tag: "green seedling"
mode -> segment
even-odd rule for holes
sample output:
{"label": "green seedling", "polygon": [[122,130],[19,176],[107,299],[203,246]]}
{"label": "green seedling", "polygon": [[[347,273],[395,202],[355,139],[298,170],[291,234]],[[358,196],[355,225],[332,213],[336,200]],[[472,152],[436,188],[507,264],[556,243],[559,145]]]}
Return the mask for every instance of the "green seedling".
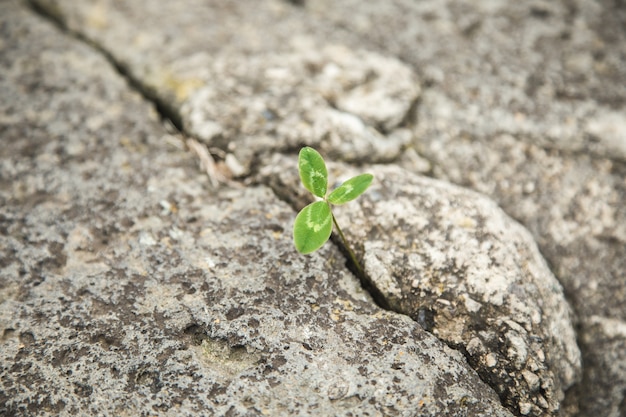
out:
{"label": "green seedling", "polygon": [[295,219],[294,228],[294,243],[297,250],[303,254],[311,253],[317,250],[329,239],[334,225],[357,269],[362,273],[363,271],[348,243],[331,210],[331,205],[342,205],[357,198],[370,186],[373,180],[373,174],[362,174],[347,180],[327,195],[328,187],[328,175],[326,165],[321,155],[311,147],[305,147],[300,150],[298,164],[301,181],[305,188],[321,200],[308,205],[301,210]]}

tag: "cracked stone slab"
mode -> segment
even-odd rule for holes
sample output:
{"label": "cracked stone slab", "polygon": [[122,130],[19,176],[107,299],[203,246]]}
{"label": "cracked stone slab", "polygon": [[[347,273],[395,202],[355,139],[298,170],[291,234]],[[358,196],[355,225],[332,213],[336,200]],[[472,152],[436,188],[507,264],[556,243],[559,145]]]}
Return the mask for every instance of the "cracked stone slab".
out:
{"label": "cracked stone slab", "polygon": [[157,198],[181,199],[176,213],[164,212],[155,198],[137,206],[147,216],[126,232],[110,232],[97,252],[89,249],[97,239],[86,224],[68,222],[71,227],[68,244],[63,249],[67,263],[58,271],[43,270],[47,278],[19,300],[6,300],[1,307],[3,334],[2,362],[8,367],[1,378],[7,412],[27,415],[73,415],[86,412],[105,416],[156,410],[161,415],[227,414],[312,415],[390,414],[409,415],[509,415],[499,404],[496,396],[479,379],[458,354],[446,348],[408,318],[375,308],[356,280],[342,267],[343,257],[331,247],[312,259],[295,255],[290,238],[280,231],[294,214],[285,204],[276,204],[268,189],[224,190],[209,201],[184,202],[185,193],[176,193],[172,187],[181,185],[175,180]]}
{"label": "cracked stone slab", "polygon": [[288,231],[295,213],[266,187],[210,189],[208,177],[199,174],[189,153],[181,151],[147,102],[143,101],[96,51],[64,35],[17,2],[0,3],[1,93],[0,132],[5,142],[0,151],[0,409],[2,415],[141,415],[188,416],[202,414],[229,415],[337,415],[512,416],[459,354],[446,347],[406,316],[378,309],[344,266],[345,259],[333,245],[309,258],[296,254]]}
{"label": "cracked stone slab", "polygon": [[[372,2],[357,8],[354,1],[309,2],[306,9],[335,20],[395,52],[415,69],[430,86],[423,91],[416,111],[415,146],[432,163],[434,176],[477,190],[494,198],[508,214],[519,220],[532,232],[582,318],[597,315],[626,320],[626,290],[621,279],[626,266],[626,210],[623,202],[626,191],[624,156],[620,149],[626,145],[626,120],[621,106],[626,100],[625,69],[618,63],[626,45],[622,11],[600,3],[579,1],[568,11],[565,2],[538,2],[494,5],[489,2],[476,2],[469,6],[455,1],[418,3],[405,1]],[[533,111],[526,114],[519,110],[503,110],[501,104],[510,102],[500,96],[520,96]],[[581,71],[586,77],[575,77],[570,59],[577,54],[597,54]],[[492,48],[486,48],[485,42],[493,43],[493,30],[507,22],[520,22],[511,26]],[[367,31],[381,25],[385,18],[394,22],[394,31]],[[535,83],[552,94],[532,94],[524,88],[529,83]],[[521,122],[531,124],[537,135],[517,128]],[[576,89],[575,100],[567,94],[554,92],[561,88]],[[481,94],[469,92],[478,77],[481,81]],[[420,48],[409,48],[416,35],[420,38]],[[590,117],[577,116],[584,109],[594,110]],[[464,23],[473,22],[470,33],[464,32]],[[497,65],[499,72],[488,71],[483,66]],[[470,114],[467,124],[459,120],[461,114]],[[546,143],[553,136],[564,144]],[[518,40],[523,32],[528,38],[520,45]],[[572,20],[580,26],[573,36]],[[554,117],[562,122],[541,122]],[[478,58],[492,55],[491,61]],[[407,23],[420,20],[421,25]]]}
{"label": "cracked stone slab", "polygon": [[[626,65],[626,12],[622,4],[609,1],[538,1],[512,3],[402,0],[362,2],[346,1],[313,1],[304,3],[307,10],[355,32],[411,65],[428,87],[424,88],[415,115],[414,146],[432,163],[434,176],[478,190],[492,197],[510,215],[522,222],[534,235],[580,318],[580,338],[591,340],[597,329],[587,326],[590,317],[597,316],[626,323],[626,211],[624,203],[626,194]],[[588,369],[595,376],[576,391],[573,408],[596,410],[585,416],[597,416],[603,404],[618,404],[624,401],[623,389],[599,389],[603,386],[626,386],[626,375],[619,376],[604,369]],[[603,343],[583,345],[584,363],[605,365],[619,359]],[[615,365],[623,369],[626,361]],[[413,171],[411,162],[404,165]]]}
{"label": "cracked stone slab", "polygon": [[519,3],[495,3],[485,0],[468,3],[456,0],[415,2],[410,0],[372,1],[365,4],[356,0],[330,1],[305,1],[305,7],[312,15],[324,17],[356,33],[412,65],[438,91],[442,91],[448,102],[448,124],[463,132],[484,135],[503,133],[524,136],[526,140],[538,145],[570,151],[589,152],[604,157],[626,160],[625,127],[626,119],[622,110],[626,102],[626,67],[622,64],[626,51],[626,15],[620,5],[609,1],[538,1]]}
{"label": "cracked stone slab", "polygon": [[216,57],[205,54],[197,54],[190,60],[180,60],[174,66],[176,75],[195,73],[202,79],[201,85],[179,107],[185,130],[207,143],[231,151],[240,160],[248,165],[261,152],[276,149],[294,148],[303,143],[312,144],[334,156],[350,161],[363,160],[389,161],[397,157],[403,147],[411,141],[410,131],[398,127],[419,95],[418,83],[412,72],[398,61],[365,51],[353,51],[341,45],[326,46],[320,49],[311,42],[303,42],[296,45],[293,52],[261,55]]}
{"label": "cracked stone slab", "polygon": [[306,142],[347,161],[385,162],[396,159],[411,139],[411,133],[402,126],[420,95],[419,81],[413,71],[396,59],[361,48],[352,48],[358,38],[308,14],[284,1],[265,1],[254,5],[233,1],[216,3],[193,1],[168,6],[152,0],[137,1],[120,8],[115,1],[83,2],[36,0],[37,5],[56,17],[71,29],[87,37],[104,49],[141,85],[174,113],[186,132],[233,155],[242,167],[241,173],[248,172],[258,153],[281,149],[292,149]]}
{"label": "cracked stone slab", "polygon": [[[466,353],[470,363],[516,414],[537,416],[557,414],[566,389],[580,379],[581,365],[570,309],[561,286],[547,266],[529,232],[509,217],[491,199],[445,182],[415,175],[396,166],[365,166],[360,172],[371,172],[375,177],[373,185],[358,201],[337,207],[334,211],[338,221],[362,262],[365,274],[392,309],[408,315],[440,339]],[[300,190],[295,158],[277,157],[267,162],[262,174],[268,183],[286,198],[291,193],[295,205],[303,206],[303,195]],[[331,164],[331,177],[339,182],[357,174],[356,170],[345,170]]]}
{"label": "cracked stone slab", "polygon": [[[490,138],[469,138],[440,133],[437,140],[430,141],[424,154],[433,163],[435,175],[472,188],[491,196],[511,215],[528,227],[562,285],[579,318],[579,338],[591,340],[598,331],[587,326],[589,317],[598,316],[626,323],[626,282],[623,278],[626,267],[626,207],[623,203],[626,195],[626,165],[620,161],[600,158],[587,154],[571,154],[530,144],[510,135],[500,135]],[[624,402],[623,390],[616,389],[606,390],[603,386],[626,387],[626,374],[613,374],[602,368],[589,368],[584,371],[593,374],[594,378],[584,378],[581,386],[572,392],[573,409],[596,410],[584,416],[597,415],[604,405]],[[615,356],[605,343],[590,343],[582,344],[583,360],[587,367],[609,364],[623,359]],[[423,94],[423,103],[429,103],[434,94],[427,92]],[[447,124],[444,120],[424,115],[424,119]],[[626,362],[615,362],[615,367],[624,368]]]}

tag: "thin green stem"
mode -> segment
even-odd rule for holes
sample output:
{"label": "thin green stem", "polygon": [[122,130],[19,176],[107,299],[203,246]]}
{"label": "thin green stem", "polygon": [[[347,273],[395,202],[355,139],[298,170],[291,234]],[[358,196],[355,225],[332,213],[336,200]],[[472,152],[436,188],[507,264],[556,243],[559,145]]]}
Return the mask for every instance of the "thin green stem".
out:
{"label": "thin green stem", "polygon": [[352,261],[356,267],[360,275],[363,276],[364,274],[363,268],[361,266],[354,253],[350,247],[334,215],[331,209],[331,216],[334,224]]}

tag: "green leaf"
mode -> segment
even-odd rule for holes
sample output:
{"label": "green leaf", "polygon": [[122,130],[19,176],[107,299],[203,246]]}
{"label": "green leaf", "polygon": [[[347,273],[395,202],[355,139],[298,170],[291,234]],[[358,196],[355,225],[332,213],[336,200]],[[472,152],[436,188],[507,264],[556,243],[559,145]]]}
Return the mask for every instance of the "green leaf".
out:
{"label": "green leaf", "polygon": [[324,161],[322,157],[317,151],[310,147],[303,147],[299,154],[299,172],[301,180],[306,189],[315,195],[323,199],[326,195],[328,178],[327,169]]}
{"label": "green leaf", "polygon": [[371,184],[373,180],[373,175],[369,174],[361,174],[346,181],[334,190],[331,193],[328,197],[329,202],[336,205],[340,205],[353,200],[362,194]]}
{"label": "green leaf", "polygon": [[307,254],[313,252],[321,247],[329,238],[332,231],[332,216],[330,206],[324,201],[317,201],[303,208],[297,216],[295,220],[293,234],[294,232],[294,243],[298,251],[303,254]]}

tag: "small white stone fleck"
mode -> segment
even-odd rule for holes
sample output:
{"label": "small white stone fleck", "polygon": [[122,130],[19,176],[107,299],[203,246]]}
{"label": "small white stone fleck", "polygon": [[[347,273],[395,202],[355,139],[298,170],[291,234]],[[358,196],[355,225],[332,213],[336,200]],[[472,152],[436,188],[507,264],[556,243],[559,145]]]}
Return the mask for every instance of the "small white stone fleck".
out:
{"label": "small white stone fleck", "polygon": [[478,312],[482,306],[482,304],[476,301],[471,298],[466,294],[463,297],[464,303],[466,308],[468,312],[473,313]]}
{"label": "small white stone fleck", "polygon": [[522,369],[528,357],[528,348],[524,340],[520,335],[515,332],[509,331],[506,335],[507,343],[508,341],[509,347],[507,353],[508,358],[512,361],[516,369]]}
{"label": "small white stone fleck", "polygon": [[144,232],[140,234],[139,239],[139,243],[142,245],[148,246],[152,246],[156,244],[157,243],[153,236],[146,232]]}
{"label": "small white stone fleck", "polygon": [[225,163],[226,165],[234,176],[237,177],[245,175],[248,171],[238,160],[232,153],[228,153],[225,158]]}
{"label": "small white stone fleck", "polygon": [[473,337],[468,343],[466,349],[469,354],[473,356],[484,351],[485,350],[484,346],[482,342],[478,337]]}
{"label": "small white stone fleck", "polygon": [[536,391],[540,386],[540,378],[534,373],[527,370],[523,370],[522,374],[529,387],[530,391]]}
{"label": "small white stone fleck", "polygon": [[174,227],[169,231],[169,235],[172,239],[180,241],[181,240],[184,238],[184,234],[185,234],[182,230],[176,227]]}
{"label": "small white stone fleck", "polygon": [[532,408],[532,404],[527,402],[520,402],[519,405],[520,414],[524,415],[528,415],[531,412]]}
{"label": "small white stone fleck", "polygon": [[593,119],[589,120],[585,128],[586,132],[599,142],[601,146],[603,154],[619,158],[626,158],[626,142],[624,139],[626,136],[626,117],[623,113],[617,112],[604,112],[595,116]]}
{"label": "small white stone fleck", "polygon": [[209,257],[205,257],[204,260],[208,267],[210,268],[214,268],[216,265],[216,264],[213,259]]}
{"label": "small white stone fleck", "polygon": [[525,183],[523,188],[525,193],[528,194],[530,194],[534,192],[535,190],[535,183],[534,181],[530,181]]}
{"label": "small white stone fleck", "polygon": [[496,354],[492,352],[492,353],[487,354],[484,359],[487,367],[491,368],[497,365],[497,361],[498,362]]}
{"label": "small white stone fleck", "polygon": [[548,409],[549,406],[547,400],[541,395],[537,395],[536,400],[537,398],[537,403],[540,407],[544,409]]}
{"label": "small white stone fleck", "polygon": [[166,200],[161,200],[159,203],[160,207],[161,205],[162,210],[161,214],[163,215],[167,215],[171,213],[172,211],[172,207],[170,203]]}

